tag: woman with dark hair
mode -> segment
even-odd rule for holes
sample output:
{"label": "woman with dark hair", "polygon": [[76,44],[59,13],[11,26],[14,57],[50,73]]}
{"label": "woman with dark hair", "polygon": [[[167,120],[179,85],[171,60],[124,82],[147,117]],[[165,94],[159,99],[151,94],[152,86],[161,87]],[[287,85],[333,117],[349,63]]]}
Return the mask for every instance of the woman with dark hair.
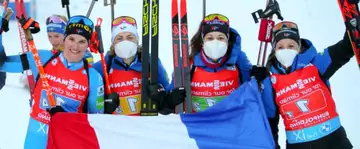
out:
{"label": "woman with dark hair", "polygon": [[[190,56],[191,70],[191,84],[192,98],[193,112],[203,111],[219,102],[237,88],[245,81],[250,80],[250,73],[251,65],[245,53],[241,49],[241,38],[238,32],[229,26],[229,20],[226,16],[219,14],[210,14],[204,18],[200,25],[198,30],[191,40],[190,47],[191,52]],[[168,108],[174,109],[176,105],[172,105]],[[174,86],[173,80],[170,87]]]}
{"label": "woman with dark hair", "polygon": [[[287,141],[286,149],[351,149],[352,146],[346,135],[345,129],[341,125],[339,116],[337,112],[334,100],[331,94],[330,86],[328,81],[334,73],[351,59],[354,55],[349,37],[346,33],[342,40],[335,44],[325,49],[324,52],[318,53],[313,45],[309,40],[300,38],[298,27],[294,22],[285,21],[277,24],[273,29],[273,49],[268,59],[266,67],[254,67],[252,73],[264,86],[262,93],[262,97],[264,105],[275,140],[277,143],[278,135],[279,114],[284,120]],[[280,148],[278,144],[276,148]]]}

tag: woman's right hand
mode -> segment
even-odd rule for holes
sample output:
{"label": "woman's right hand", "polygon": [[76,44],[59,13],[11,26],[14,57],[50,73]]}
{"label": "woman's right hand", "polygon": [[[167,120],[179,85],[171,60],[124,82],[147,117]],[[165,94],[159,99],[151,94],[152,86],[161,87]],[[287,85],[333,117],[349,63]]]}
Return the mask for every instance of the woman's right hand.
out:
{"label": "woman's right hand", "polygon": [[250,72],[250,76],[254,76],[255,77],[257,81],[261,82],[270,75],[266,67],[261,66],[257,66],[255,65],[253,66],[252,67],[252,68]]}

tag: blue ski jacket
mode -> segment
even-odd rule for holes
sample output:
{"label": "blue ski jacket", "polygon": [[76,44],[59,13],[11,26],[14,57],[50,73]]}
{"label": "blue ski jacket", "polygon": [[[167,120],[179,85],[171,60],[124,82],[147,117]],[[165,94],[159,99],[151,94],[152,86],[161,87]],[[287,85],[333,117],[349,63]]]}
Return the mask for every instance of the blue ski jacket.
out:
{"label": "blue ski jacket", "polygon": [[[87,113],[103,113],[104,109],[103,105],[104,99],[103,83],[101,75],[93,68],[89,67],[88,72],[89,80],[87,88],[88,88],[87,105]],[[22,55],[17,55],[1,57],[0,62],[0,70],[4,72],[15,73],[20,73],[24,71],[23,67],[23,63],[27,63],[33,75],[35,80],[38,75],[38,71],[32,53],[29,52]],[[24,149],[45,149],[47,142],[48,125],[34,119],[30,117],[29,123],[24,145]],[[61,59],[61,63],[68,69],[74,71],[80,69],[82,69],[84,65],[83,61],[75,63],[68,63],[62,53],[60,53],[59,58]],[[78,103],[70,100],[73,100],[70,98],[66,99],[62,98],[66,101],[62,105],[62,106],[66,112],[78,112]],[[53,52],[49,50],[38,50],[42,64],[45,64],[53,56]],[[5,53],[4,48],[2,44],[2,40],[0,40],[0,53]],[[44,107],[43,103],[39,103],[33,102],[32,104],[42,104]],[[60,97],[56,94],[54,94],[54,99],[55,96]],[[46,96],[42,98],[47,98]],[[54,70],[55,72],[58,70]]]}
{"label": "blue ski jacket", "polygon": [[[281,65],[277,64],[267,66],[272,74],[282,74],[284,75],[289,74],[297,70],[301,69],[305,67],[309,64],[313,64],[318,70],[321,78],[331,91],[329,81],[328,81],[331,77],[336,71],[350,60],[354,55],[350,42],[347,35],[345,35],[344,39],[333,45],[327,48],[322,52],[318,53],[311,41],[305,39],[301,39],[302,50],[303,51],[296,56],[290,71],[286,71]],[[275,95],[274,90],[272,86],[271,78],[267,77],[263,82],[264,87],[262,93],[262,98],[265,110],[268,117],[269,121],[275,141],[278,147],[280,146],[277,144],[278,135],[279,109],[275,102]]]}
{"label": "blue ski jacket", "polygon": [[[142,72],[142,65],[141,60],[138,53],[135,58],[131,65],[127,66],[120,57],[116,56],[115,55],[112,59],[108,52],[105,56],[105,61],[107,64],[108,67],[109,61],[111,58],[111,69],[120,70],[133,70],[138,72]],[[161,84],[168,92],[169,88],[169,81],[167,73],[160,60],[159,58],[158,63],[158,78],[159,84]],[[104,76],[104,74],[102,66],[101,61],[99,61],[95,63],[94,62],[93,67],[102,75],[100,76]],[[115,63],[115,61],[119,62],[120,63]]]}
{"label": "blue ski jacket", "polygon": [[[230,58],[226,61],[224,65],[223,65],[218,68],[214,69],[207,67],[200,57],[200,53],[197,53],[194,57],[193,62],[193,66],[200,67],[209,72],[217,72],[221,70],[225,69],[230,65],[235,65],[239,68],[241,76],[240,75],[242,82],[249,81],[250,79],[250,71],[252,67],[252,65],[248,59],[245,53],[245,52],[242,51],[241,46],[241,37],[240,35],[235,29],[231,28],[232,35],[236,36],[235,37],[235,41],[232,47],[231,52]],[[170,90],[174,88],[174,76],[172,76],[172,78],[170,86]],[[240,84],[242,83],[241,81]]]}

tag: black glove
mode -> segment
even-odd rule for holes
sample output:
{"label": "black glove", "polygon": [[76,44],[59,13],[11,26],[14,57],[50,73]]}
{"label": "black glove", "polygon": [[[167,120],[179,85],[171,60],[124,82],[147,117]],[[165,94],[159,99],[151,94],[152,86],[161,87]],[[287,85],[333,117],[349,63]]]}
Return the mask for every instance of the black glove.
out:
{"label": "black glove", "polygon": [[26,30],[30,29],[31,33],[34,34],[38,33],[40,31],[40,27],[39,23],[30,17],[29,18],[25,18],[23,14],[22,17],[18,18],[20,17],[16,17],[19,21],[19,22],[22,26],[23,29]]}
{"label": "black glove", "polygon": [[168,94],[167,99],[166,101],[169,107],[171,108],[175,108],[175,106],[179,104],[184,102],[186,96],[186,92],[184,87],[179,87],[174,89]]}
{"label": "black glove", "polygon": [[266,68],[267,67],[258,66],[254,66],[256,65],[252,66],[252,68],[250,72],[250,76],[255,76],[256,80],[260,82],[261,82],[267,77],[270,75]]}
{"label": "black glove", "polygon": [[347,1],[351,4],[358,4],[360,0],[349,0]]}
{"label": "black glove", "polygon": [[168,108],[164,108],[160,110],[159,109],[159,113],[163,115],[168,115],[172,113],[175,113],[175,108],[172,109]]}
{"label": "black glove", "polygon": [[147,86],[148,95],[152,101],[157,102],[160,107],[161,110],[161,105],[162,105],[164,100],[165,100],[167,94],[164,88],[161,84],[155,83],[157,84],[153,84],[149,83],[148,88]]}
{"label": "black glove", "polygon": [[52,116],[58,112],[65,112],[65,110],[60,106],[54,106],[56,107],[52,107],[48,109],[45,110]]}
{"label": "black glove", "polygon": [[120,104],[119,95],[115,92],[114,92],[110,94],[105,96],[104,105],[104,113],[107,114],[112,114],[116,109],[117,108],[118,108]]}
{"label": "black glove", "polygon": [[178,88],[176,88],[171,91],[164,99],[159,106],[159,113],[163,115],[167,115],[173,113],[175,113],[175,106],[183,102],[184,102],[186,95],[185,89],[182,87]]}
{"label": "black glove", "polygon": [[7,19],[3,18],[2,19],[2,24],[0,32],[1,35],[4,30],[6,32],[9,31],[9,23]]}

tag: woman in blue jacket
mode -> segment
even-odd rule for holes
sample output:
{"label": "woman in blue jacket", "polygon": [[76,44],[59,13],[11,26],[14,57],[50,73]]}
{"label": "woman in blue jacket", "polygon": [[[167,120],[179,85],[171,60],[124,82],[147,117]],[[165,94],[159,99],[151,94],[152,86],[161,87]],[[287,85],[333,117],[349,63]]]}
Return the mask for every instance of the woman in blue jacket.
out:
{"label": "woman in blue jacket", "polygon": [[328,81],[333,74],[341,67],[349,61],[354,55],[351,44],[347,34],[345,34],[343,40],[325,49],[324,52],[317,53],[315,48],[309,40],[301,39],[297,25],[292,22],[287,21],[278,23],[273,29],[273,50],[269,56],[266,68],[262,67],[254,67],[252,73],[259,81],[263,81],[264,87],[262,96],[275,141],[277,142],[278,136],[278,128],[279,114],[284,120],[287,142],[286,149],[351,149],[352,146],[346,135],[345,129],[341,125],[339,116],[336,110],[334,99],[333,99]]}
{"label": "woman in blue jacket", "polygon": [[[139,45],[139,37],[137,31],[137,26],[136,21],[134,18],[127,16],[120,16],[112,21],[112,44],[110,50],[105,57],[107,65],[109,77],[109,84],[114,96],[120,96],[119,100],[105,103],[105,110],[110,112],[115,111],[116,114],[127,115],[140,115],[141,95],[141,76],[142,72],[141,53],[141,48]],[[165,90],[169,88],[169,83],[166,71],[161,63],[160,58],[158,61],[158,78],[159,84],[149,84],[149,94],[151,99],[159,98],[163,99],[166,95]],[[93,67],[103,76],[104,74],[101,61],[94,63]]]}
{"label": "woman in blue jacket", "polygon": [[[84,16],[74,16],[69,19],[66,28],[64,42],[64,50],[54,53],[48,50],[38,50],[42,62],[47,80],[53,94],[52,95],[56,101],[56,106],[50,106],[49,101],[43,88],[42,87],[43,82],[40,78],[38,72],[32,53],[25,53],[20,55],[8,56],[0,59],[1,65],[0,70],[2,71],[14,73],[20,73],[25,70],[30,69],[32,72],[36,81],[34,92],[32,94],[32,103],[29,122],[28,129],[24,145],[24,149],[45,149],[47,142],[48,125],[51,119],[51,116],[58,112],[100,113],[104,113],[104,94],[102,77],[95,69],[91,68],[84,56],[85,52],[89,46],[89,43],[94,26],[92,21],[88,18]],[[4,49],[1,47],[0,52],[4,53]],[[31,19],[27,19],[27,21],[31,21]],[[32,23],[30,22],[22,22],[25,23]]]}
{"label": "woman in blue jacket", "polygon": [[[226,16],[219,14],[209,14],[201,22],[197,32],[191,40],[190,47],[191,52],[190,57],[191,69],[190,73],[191,77],[191,86],[192,106],[193,112],[203,111],[219,102],[237,88],[244,82],[250,80],[250,70],[252,66],[245,53],[241,49],[241,38],[239,33],[234,29],[229,27],[229,20]],[[173,77],[170,87],[172,88],[176,85]],[[184,94],[176,95],[179,99],[184,98]],[[168,107],[173,110],[176,106],[173,104]]]}

